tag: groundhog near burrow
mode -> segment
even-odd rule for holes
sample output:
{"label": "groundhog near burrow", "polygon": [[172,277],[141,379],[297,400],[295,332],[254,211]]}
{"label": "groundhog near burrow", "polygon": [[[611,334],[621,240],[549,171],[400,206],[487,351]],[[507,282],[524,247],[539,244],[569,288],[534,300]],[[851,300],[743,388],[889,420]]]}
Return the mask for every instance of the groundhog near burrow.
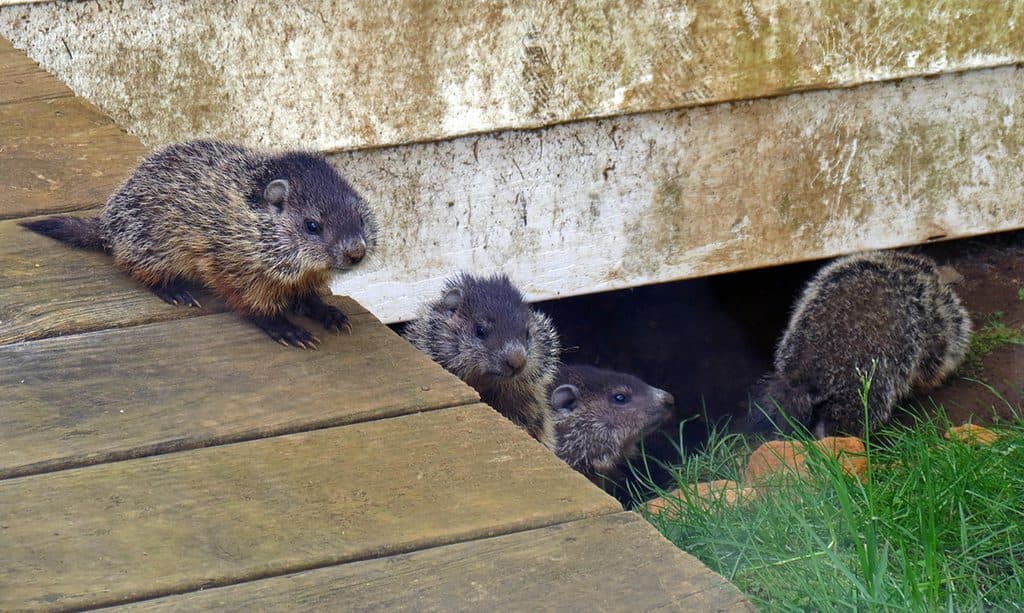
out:
{"label": "groundhog near burrow", "polygon": [[440,298],[423,306],[417,319],[411,322],[404,331],[404,337],[433,360],[477,390],[483,400],[553,451],[555,442],[551,415],[547,405],[547,391],[559,364],[560,344],[556,330],[548,317],[532,309],[506,275],[478,277],[467,274],[460,274],[448,280]]}
{"label": "groundhog near burrow", "polygon": [[951,288],[942,281],[934,262],[924,257],[901,252],[887,251],[864,253],[841,258],[824,267],[810,281],[795,306],[788,325],[776,349],[773,372],[760,381],[751,392],[752,406],[745,429],[749,432],[791,431],[795,427],[805,428],[819,438],[840,433],[856,436],[865,435],[865,411],[861,400],[862,376],[870,376],[867,418],[869,431],[889,421],[895,404],[914,390],[922,391],[938,386],[962,361],[970,339],[970,317]]}
{"label": "groundhog near burrow", "polygon": [[670,418],[673,412],[674,398],[667,392],[651,386],[633,375],[584,365],[567,365],[560,367],[554,379],[549,397],[556,433],[556,454],[565,462],[603,488],[610,490],[623,476],[626,462],[638,455],[640,441]]}
{"label": "groundhog near burrow", "polygon": [[168,303],[199,307],[186,284],[200,283],[224,298],[230,307],[282,344],[313,349],[320,341],[311,333],[288,320],[283,313],[292,310],[316,320],[329,330],[351,329],[347,318],[338,308],[325,304],[320,296],[329,293],[329,270],[348,270],[364,259],[375,244],[376,226],[367,204],[321,155],[301,151],[270,154],[223,142],[200,140],[171,145],[146,157],[112,195],[98,217],[84,218],[61,216],[21,223],[24,227],[81,248],[103,250],[113,255],[114,262]]}

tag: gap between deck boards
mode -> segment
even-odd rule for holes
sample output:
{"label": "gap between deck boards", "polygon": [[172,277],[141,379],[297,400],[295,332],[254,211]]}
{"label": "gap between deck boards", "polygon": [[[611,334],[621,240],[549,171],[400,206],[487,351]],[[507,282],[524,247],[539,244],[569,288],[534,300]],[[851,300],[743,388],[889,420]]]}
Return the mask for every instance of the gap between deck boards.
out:
{"label": "gap between deck boards", "polygon": [[102,456],[84,458],[74,461],[57,460],[41,462],[11,469],[0,469],[0,481],[33,476],[100,465],[187,452],[205,448],[230,445],[319,430],[354,425],[413,414],[423,413],[465,406],[469,403],[455,401],[449,404],[440,404],[411,412],[400,412],[392,414],[355,418],[347,420],[341,417],[300,424],[294,427],[284,427],[262,431],[255,431],[209,438],[192,440],[186,437],[136,448],[130,450],[109,452]]}
{"label": "gap between deck boards", "polygon": [[[223,585],[516,532],[620,512],[621,505],[564,464],[506,419],[478,404],[298,434],[0,481],[0,516],[4,517],[2,536],[9,568],[1,576],[0,603],[43,604],[43,600],[60,607],[91,607]],[[38,573],[37,568],[63,568],[61,573]],[[119,577],[115,585],[103,583],[108,577]],[[87,556],[89,564],[73,563]]]}
{"label": "gap between deck boards", "polygon": [[[0,346],[0,390],[11,407],[0,416],[0,441],[8,451],[0,456],[0,479],[4,479],[258,439],[476,403],[480,395],[418,351],[350,299],[337,297],[332,301],[352,317],[354,334],[322,335],[321,349],[306,351],[277,345],[248,323],[226,313],[98,331]],[[313,330],[315,323],[295,318]],[[296,397],[296,385],[306,391]]]}

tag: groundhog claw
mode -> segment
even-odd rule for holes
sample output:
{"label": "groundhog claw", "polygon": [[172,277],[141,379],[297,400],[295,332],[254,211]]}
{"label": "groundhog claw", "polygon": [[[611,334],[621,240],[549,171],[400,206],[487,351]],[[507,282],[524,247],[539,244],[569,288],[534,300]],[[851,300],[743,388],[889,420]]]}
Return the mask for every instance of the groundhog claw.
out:
{"label": "groundhog claw", "polygon": [[251,317],[253,323],[282,345],[305,349],[317,349],[320,341],[313,334],[282,316],[274,317]]}
{"label": "groundhog claw", "polygon": [[345,331],[351,334],[352,328],[346,315],[338,308],[327,304],[315,293],[300,299],[296,305],[295,310],[298,314],[305,315],[319,322],[326,330],[339,333]]}
{"label": "groundhog claw", "polygon": [[149,288],[159,297],[166,302],[178,306],[185,306],[201,308],[200,304],[182,284],[173,282],[162,285]]}
{"label": "groundhog claw", "polygon": [[343,314],[340,310],[334,307],[327,306],[319,319],[325,329],[339,333],[343,331],[351,334],[352,328],[347,316]]}

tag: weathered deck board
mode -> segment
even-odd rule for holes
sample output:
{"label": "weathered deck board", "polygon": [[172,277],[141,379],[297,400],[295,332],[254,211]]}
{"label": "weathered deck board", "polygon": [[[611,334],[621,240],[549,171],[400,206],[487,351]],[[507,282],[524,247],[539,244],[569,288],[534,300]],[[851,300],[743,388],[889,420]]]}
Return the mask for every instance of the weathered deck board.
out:
{"label": "weathered deck board", "polygon": [[224,310],[224,303],[207,292],[196,292],[197,299],[203,304],[203,309],[187,309],[168,305],[114,266],[112,258],[106,254],[69,247],[20,227],[15,220],[0,221],[0,345],[29,340],[194,316]]}
{"label": "weathered deck board", "polygon": [[378,559],[369,560],[220,588],[188,593],[117,607],[117,611],[246,610],[273,611],[316,610],[445,611],[517,610],[524,611],[628,611],[682,610],[693,611],[727,611],[754,610],[735,587],[668,542],[635,513],[620,513],[523,532]]}
{"label": "weathered deck board", "polygon": [[265,19],[265,3],[255,0],[215,3],[202,0],[157,3],[51,2],[0,9],[0,31],[151,146],[202,133],[264,145],[283,143],[330,149],[392,145],[475,133],[769,96],[796,90],[850,86],[867,82],[1024,62],[1024,6],[1017,0],[959,0],[955,2],[873,2],[752,0],[742,2],[614,1],[595,3],[552,1],[425,3],[420,0],[385,0],[369,3],[310,0],[290,0],[288,9]]}
{"label": "weathered deck board", "polygon": [[0,104],[74,96],[68,87],[48,73],[44,71],[33,61],[4,38],[0,37]]}
{"label": "weathered deck board", "polygon": [[0,545],[5,563],[0,567],[0,610],[22,607],[84,607],[115,603],[226,584],[517,531],[615,512],[619,504],[559,461],[519,429],[483,405],[472,405],[379,421],[15,479],[0,482]]}
{"label": "weathered deck board", "polygon": [[[316,352],[280,346],[252,325],[230,313],[0,346],[0,394],[5,409],[0,412],[0,478],[342,424],[476,402],[478,394],[406,343],[353,302],[345,300],[338,305],[352,315],[353,335],[316,332],[324,342]],[[314,332],[317,324],[304,322]]]}
{"label": "weathered deck board", "polygon": [[53,99],[24,101],[0,105],[0,185],[3,189],[0,199],[0,219],[97,207],[103,203],[145,153],[145,148],[133,137],[127,134],[98,110],[76,98],[61,97]]}

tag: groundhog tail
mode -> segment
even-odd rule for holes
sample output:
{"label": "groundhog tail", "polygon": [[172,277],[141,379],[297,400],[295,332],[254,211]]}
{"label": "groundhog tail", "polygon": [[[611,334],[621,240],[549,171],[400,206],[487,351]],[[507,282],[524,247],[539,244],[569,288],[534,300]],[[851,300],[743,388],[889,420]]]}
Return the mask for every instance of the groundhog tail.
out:
{"label": "groundhog tail", "polygon": [[81,248],[95,250],[106,250],[98,217],[90,217],[84,218],[68,216],[57,216],[30,222],[21,222],[19,225],[37,233],[53,238],[65,243]]}

